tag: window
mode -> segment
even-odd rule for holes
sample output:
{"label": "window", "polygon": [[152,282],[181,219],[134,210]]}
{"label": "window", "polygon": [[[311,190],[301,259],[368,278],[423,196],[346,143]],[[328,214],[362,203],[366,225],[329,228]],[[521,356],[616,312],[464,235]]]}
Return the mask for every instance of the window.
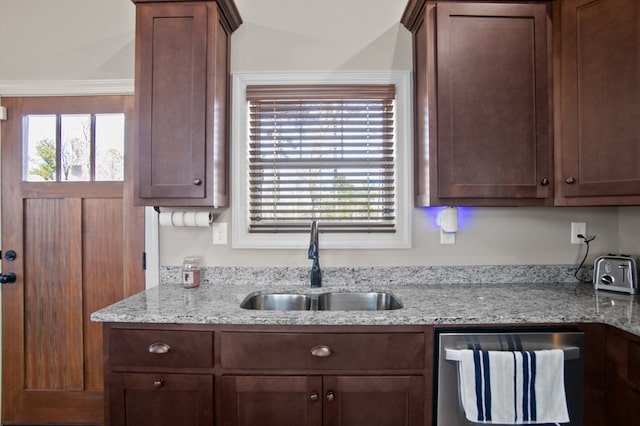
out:
{"label": "window", "polygon": [[249,232],[305,232],[312,220],[322,221],[324,232],[395,232],[395,202],[394,113],[395,85],[369,85],[318,86],[302,85],[298,86],[247,86],[249,110]]}
{"label": "window", "polygon": [[70,181],[122,181],[124,176],[124,128],[125,120],[124,113],[105,113],[103,114],[32,114],[24,117],[25,139],[24,144],[25,150],[23,170],[23,179],[30,182],[47,181],[63,182]]}
{"label": "window", "polygon": [[[234,208],[242,211],[243,220],[234,220],[234,247],[290,247],[307,245],[309,226],[312,220],[319,220],[324,247],[347,248],[384,248],[408,246],[408,198],[406,194],[407,178],[408,125],[400,114],[410,111],[405,104],[407,83],[399,75],[394,79],[390,72],[383,75],[364,74],[364,83],[355,75],[336,83],[325,78],[314,81],[310,75],[292,77],[285,82],[264,81],[265,77],[253,79],[244,74],[234,76],[234,106],[241,102],[243,111],[237,111],[246,121],[233,128],[245,128],[245,133],[234,133],[234,182],[239,181],[244,185],[234,185]],[[238,100],[236,86],[242,86],[242,99]]]}

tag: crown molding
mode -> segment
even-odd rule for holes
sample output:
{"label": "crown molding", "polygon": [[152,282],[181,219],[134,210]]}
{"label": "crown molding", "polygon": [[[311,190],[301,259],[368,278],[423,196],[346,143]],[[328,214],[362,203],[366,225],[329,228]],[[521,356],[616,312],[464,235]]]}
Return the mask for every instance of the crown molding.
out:
{"label": "crown molding", "polygon": [[130,95],[134,93],[134,79],[100,79],[96,80],[0,80],[0,96],[8,97],[11,96],[17,97],[46,96],[80,96],[103,95]]}
{"label": "crown molding", "polygon": [[152,3],[156,3],[169,2],[173,3],[188,2],[213,2],[217,3],[219,9],[225,21],[229,27],[230,33],[233,33],[243,22],[234,0],[132,0],[133,4]]}

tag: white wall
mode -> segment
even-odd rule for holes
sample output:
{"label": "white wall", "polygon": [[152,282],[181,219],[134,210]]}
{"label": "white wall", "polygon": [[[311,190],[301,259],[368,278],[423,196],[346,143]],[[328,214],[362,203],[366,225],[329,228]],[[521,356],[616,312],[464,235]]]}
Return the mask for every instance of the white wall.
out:
{"label": "white wall", "polygon": [[640,256],[640,207],[621,207],[619,210],[619,252],[622,253]]}
{"label": "white wall", "polygon": [[[286,70],[297,71],[412,69],[411,35],[399,22],[407,0],[235,0],[245,23],[232,36],[232,71]],[[601,207],[597,208],[477,208],[464,211],[465,220],[453,246],[440,245],[438,232],[433,224],[434,209],[415,209],[413,216],[413,248],[406,250],[345,251],[325,249],[322,253],[322,266],[372,265],[493,264],[559,264],[576,263],[583,254],[583,247],[569,244],[570,221],[587,221],[589,235],[598,235],[591,248],[592,256],[608,252],[640,253],[640,208]],[[128,0],[0,0],[0,38],[5,41],[0,59],[0,82],[18,80],[131,79],[134,72],[134,5]],[[201,254],[208,265],[308,265],[305,248],[298,250],[234,250],[229,246],[212,246],[211,230],[160,228],[160,265],[179,265],[186,254]],[[218,220],[228,222],[232,221],[233,213],[227,208]]]}
{"label": "white wall", "polygon": [[0,0],[0,39],[2,43],[2,54],[0,58],[0,80],[65,80],[88,79],[113,79],[134,78],[134,50],[135,6],[128,0]]}

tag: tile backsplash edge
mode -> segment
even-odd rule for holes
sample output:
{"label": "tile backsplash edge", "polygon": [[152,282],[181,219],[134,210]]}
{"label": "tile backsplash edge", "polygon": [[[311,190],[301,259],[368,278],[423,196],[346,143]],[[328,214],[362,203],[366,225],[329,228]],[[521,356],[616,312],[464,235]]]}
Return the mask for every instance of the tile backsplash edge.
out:
{"label": "tile backsplash edge", "polygon": [[[346,267],[330,267],[322,268],[324,286],[337,286],[369,284],[389,285],[470,284],[549,283],[572,283],[577,281],[574,275],[576,265],[471,265],[467,266]],[[222,266],[218,267],[203,267],[202,272],[202,284],[236,284],[245,285],[249,283],[259,286],[264,285],[305,285],[309,279],[309,268],[301,267],[243,267]],[[159,273],[161,283],[181,283],[182,266],[161,266]],[[579,276],[591,280],[591,268],[584,268]]]}

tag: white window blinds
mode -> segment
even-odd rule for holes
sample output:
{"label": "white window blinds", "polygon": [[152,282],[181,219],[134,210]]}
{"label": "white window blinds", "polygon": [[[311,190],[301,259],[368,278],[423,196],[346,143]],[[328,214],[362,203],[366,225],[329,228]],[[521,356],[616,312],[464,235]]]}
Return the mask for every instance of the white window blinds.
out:
{"label": "white window blinds", "polygon": [[249,104],[249,233],[308,232],[310,220],[319,220],[323,232],[347,232],[392,233],[396,231],[396,203],[395,182],[396,178],[394,115],[395,85],[317,85],[255,86],[249,85],[245,93]]}

